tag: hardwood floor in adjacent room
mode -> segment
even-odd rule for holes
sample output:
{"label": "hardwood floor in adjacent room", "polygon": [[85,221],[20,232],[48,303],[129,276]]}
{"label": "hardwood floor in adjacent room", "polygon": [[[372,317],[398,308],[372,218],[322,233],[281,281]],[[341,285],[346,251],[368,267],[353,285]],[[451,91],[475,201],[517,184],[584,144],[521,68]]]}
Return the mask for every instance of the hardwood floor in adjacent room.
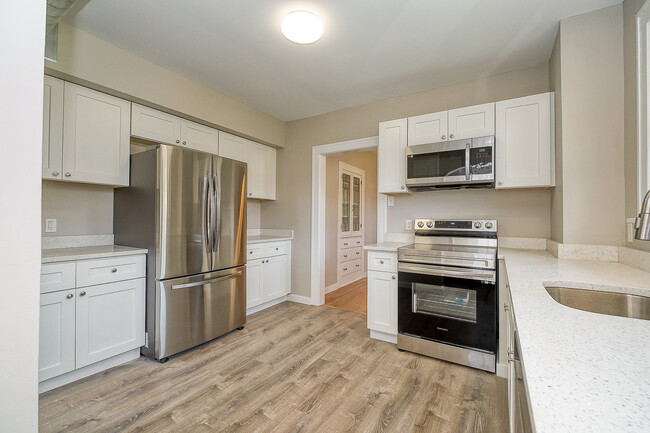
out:
{"label": "hardwood floor in adjacent room", "polygon": [[492,374],[397,350],[393,344],[369,339],[365,315],[334,308],[309,306],[286,302],[248,317],[247,327],[172,358],[165,364],[143,358],[40,395],[40,432],[114,432],[118,431],[167,432],[411,432],[507,433],[506,381]]}
{"label": "hardwood floor in adjacent room", "polygon": [[367,278],[361,279],[346,285],[325,295],[325,305],[365,314],[367,313]]}

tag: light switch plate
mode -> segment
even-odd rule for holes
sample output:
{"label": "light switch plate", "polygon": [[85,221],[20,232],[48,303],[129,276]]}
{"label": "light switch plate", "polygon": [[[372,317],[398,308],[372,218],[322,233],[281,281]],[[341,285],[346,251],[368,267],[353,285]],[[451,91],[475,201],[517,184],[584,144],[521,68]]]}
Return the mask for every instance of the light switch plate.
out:
{"label": "light switch plate", "polygon": [[45,232],[50,233],[55,233],[57,230],[57,219],[46,219],[45,222]]}
{"label": "light switch plate", "polygon": [[387,201],[387,206],[391,207],[394,206],[394,196],[388,196]]}

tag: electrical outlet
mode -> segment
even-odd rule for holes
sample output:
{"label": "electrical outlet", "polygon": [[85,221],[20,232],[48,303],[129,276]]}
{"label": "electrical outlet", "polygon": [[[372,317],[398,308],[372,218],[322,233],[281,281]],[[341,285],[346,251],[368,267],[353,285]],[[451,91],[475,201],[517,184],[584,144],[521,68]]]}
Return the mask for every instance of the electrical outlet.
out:
{"label": "electrical outlet", "polygon": [[53,233],[57,231],[57,219],[46,219],[45,222],[45,232],[49,233]]}
{"label": "electrical outlet", "polygon": [[405,225],[405,229],[408,230],[412,230],[413,228],[413,220],[407,219]]}

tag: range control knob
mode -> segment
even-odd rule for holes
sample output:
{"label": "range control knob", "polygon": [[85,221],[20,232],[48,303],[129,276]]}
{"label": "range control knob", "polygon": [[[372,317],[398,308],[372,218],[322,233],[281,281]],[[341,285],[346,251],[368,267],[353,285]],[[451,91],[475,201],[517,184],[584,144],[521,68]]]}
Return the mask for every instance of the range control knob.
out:
{"label": "range control knob", "polygon": [[420,221],[417,224],[417,225],[419,228],[423,228],[424,226],[424,222]]}
{"label": "range control knob", "polygon": [[481,222],[478,222],[478,221],[474,223],[474,227],[477,229],[480,229],[482,226]]}
{"label": "range control knob", "polygon": [[429,220],[426,224],[428,228],[432,228],[433,227],[433,223],[430,221]]}
{"label": "range control knob", "polygon": [[492,229],[493,228],[493,224],[490,222],[486,222],[485,224],[485,228],[490,229]]}

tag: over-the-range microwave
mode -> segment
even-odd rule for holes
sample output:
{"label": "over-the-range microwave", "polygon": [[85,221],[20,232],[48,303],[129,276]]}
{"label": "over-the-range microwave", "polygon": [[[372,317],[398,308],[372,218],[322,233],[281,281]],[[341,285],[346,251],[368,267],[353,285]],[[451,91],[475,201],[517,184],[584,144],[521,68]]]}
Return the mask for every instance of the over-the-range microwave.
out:
{"label": "over-the-range microwave", "polygon": [[406,150],[406,185],[409,189],[417,191],[445,188],[494,187],[494,136],[481,137],[437,143],[408,146]]}

